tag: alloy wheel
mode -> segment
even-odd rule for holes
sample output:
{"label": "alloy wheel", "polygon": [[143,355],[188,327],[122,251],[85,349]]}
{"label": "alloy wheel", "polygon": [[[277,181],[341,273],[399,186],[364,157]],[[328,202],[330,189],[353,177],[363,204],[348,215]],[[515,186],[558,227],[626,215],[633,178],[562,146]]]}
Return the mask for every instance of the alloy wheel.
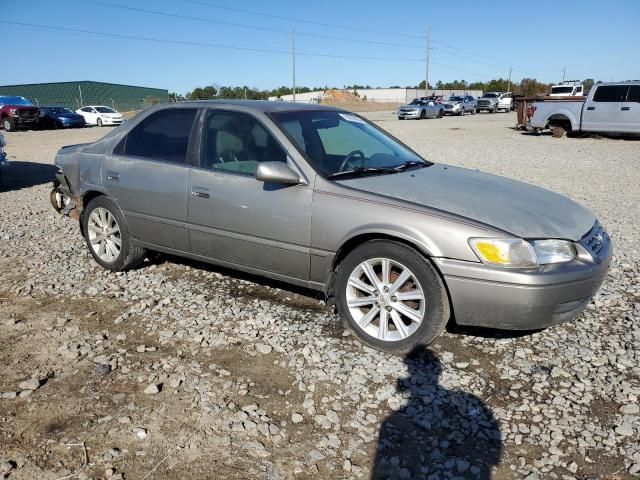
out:
{"label": "alloy wheel", "polygon": [[114,216],[106,208],[98,207],[91,212],[88,221],[88,235],[91,247],[95,253],[102,261],[110,263],[115,261],[119,257],[122,246],[122,242],[120,228]]}
{"label": "alloy wheel", "polygon": [[416,331],[423,320],[425,309],[425,294],[414,273],[399,262],[386,258],[373,258],[360,263],[350,274],[346,288],[346,300],[350,315],[361,330],[368,335],[382,341],[392,342],[406,339]]}

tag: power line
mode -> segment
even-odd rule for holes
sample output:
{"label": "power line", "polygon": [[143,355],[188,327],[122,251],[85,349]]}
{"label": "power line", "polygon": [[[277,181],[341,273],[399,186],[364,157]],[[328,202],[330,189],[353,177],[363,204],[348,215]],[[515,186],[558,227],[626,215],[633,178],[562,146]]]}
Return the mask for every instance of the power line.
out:
{"label": "power line", "polygon": [[395,31],[384,31],[368,29],[358,27],[320,22],[304,19],[280,15],[271,14],[217,4],[196,0],[181,0],[184,2],[207,7],[255,15],[277,19],[297,22],[320,26],[353,31],[357,31],[397,37],[399,36],[409,38],[424,39],[424,35],[415,35],[403,33]]}
{"label": "power line", "polygon": [[[447,50],[451,50],[456,53],[447,52],[440,48],[438,49],[446,53],[482,63],[484,63],[502,68],[510,66],[517,67],[519,68],[513,68],[521,73],[531,74],[544,73],[544,72],[557,74],[559,72],[557,71],[545,68],[544,70],[536,67],[520,65],[516,63],[506,62],[505,63],[497,62],[501,64],[494,63],[494,59],[472,52],[466,51],[457,47],[453,47],[438,41],[433,41],[431,42],[439,45]],[[521,70],[521,68],[528,69],[526,70]],[[485,60],[491,61],[489,63]]]}
{"label": "power line", "polygon": [[[289,50],[266,49],[228,45],[187,41],[162,39],[142,36],[80,29],[38,24],[0,20],[0,23],[19,26],[70,32],[110,37],[163,43],[168,44],[227,49],[265,53],[290,54]],[[367,60],[400,61],[413,62],[424,61],[420,58],[382,57],[358,56],[340,55],[311,52],[303,52],[297,51],[296,55],[315,57],[320,57],[346,59]]]}
{"label": "power line", "polygon": [[[82,0],[84,2],[107,7],[123,9],[143,13],[195,21],[229,26],[284,34],[290,35],[290,30],[279,29],[275,28],[237,23],[198,17],[155,10],[146,9],[96,0]],[[296,35],[317,38],[328,39],[358,43],[410,48],[423,48],[417,45],[413,45],[389,42],[359,39],[301,32],[296,32]]]}

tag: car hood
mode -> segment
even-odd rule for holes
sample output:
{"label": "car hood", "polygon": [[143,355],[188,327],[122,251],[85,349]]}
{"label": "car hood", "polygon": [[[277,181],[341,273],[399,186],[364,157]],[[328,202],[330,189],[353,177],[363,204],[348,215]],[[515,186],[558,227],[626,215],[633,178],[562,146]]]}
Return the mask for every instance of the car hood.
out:
{"label": "car hood", "polygon": [[338,181],[343,185],[353,188],[398,199],[451,213],[490,225],[523,238],[557,238],[577,241],[589,231],[595,222],[595,216],[587,209],[562,195],[525,183],[477,171],[440,164],[435,164],[429,167],[387,175],[372,176]]}
{"label": "car hood", "polygon": [[36,110],[37,112],[38,108],[34,105],[31,106],[27,105],[19,105],[3,104],[5,105],[0,105],[0,108],[14,109],[19,110]]}

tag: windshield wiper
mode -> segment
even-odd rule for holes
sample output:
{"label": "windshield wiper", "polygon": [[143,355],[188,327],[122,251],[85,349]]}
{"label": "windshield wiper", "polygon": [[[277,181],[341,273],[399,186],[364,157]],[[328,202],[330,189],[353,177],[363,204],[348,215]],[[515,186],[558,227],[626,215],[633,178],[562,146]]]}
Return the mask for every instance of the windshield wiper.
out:
{"label": "windshield wiper", "polygon": [[403,171],[408,169],[411,168],[422,168],[427,167],[431,165],[432,164],[427,162],[421,161],[407,161],[403,163],[394,167],[393,169],[397,172]]}
{"label": "windshield wiper", "polygon": [[328,179],[336,178],[351,175],[356,176],[372,174],[390,174],[399,173],[399,171],[394,168],[370,167],[359,167],[351,170],[347,170],[338,172],[328,175]]}

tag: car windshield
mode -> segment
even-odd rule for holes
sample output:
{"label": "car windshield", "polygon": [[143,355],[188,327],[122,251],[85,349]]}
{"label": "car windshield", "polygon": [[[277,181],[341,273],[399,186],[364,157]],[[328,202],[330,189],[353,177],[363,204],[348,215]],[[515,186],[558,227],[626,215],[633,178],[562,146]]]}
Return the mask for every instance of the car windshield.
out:
{"label": "car windshield", "polygon": [[4,96],[0,98],[0,105],[14,105],[29,106],[33,106],[33,103],[23,97],[19,96]]}
{"label": "car windshield", "polygon": [[69,109],[65,107],[49,107],[45,109],[50,113],[57,114],[63,114],[74,113]]}
{"label": "car windshield", "polygon": [[98,107],[94,107],[97,112],[102,113],[117,113],[116,111],[111,108],[107,107],[99,106]]}
{"label": "car windshield", "polygon": [[495,93],[486,93],[481,97],[484,98],[497,98],[499,95]]}
{"label": "car windshield", "polygon": [[464,98],[459,96],[451,96],[450,98],[449,96],[449,101],[464,101]]}
{"label": "car windshield", "polygon": [[307,157],[316,171],[327,177],[374,174],[396,173],[402,170],[425,167],[431,164],[381,130],[352,113],[337,111],[311,110],[272,113],[271,116]]}
{"label": "car windshield", "polygon": [[564,86],[560,87],[552,87],[551,92],[553,94],[562,94],[567,93],[569,94],[573,92],[573,87],[571,86]]}

